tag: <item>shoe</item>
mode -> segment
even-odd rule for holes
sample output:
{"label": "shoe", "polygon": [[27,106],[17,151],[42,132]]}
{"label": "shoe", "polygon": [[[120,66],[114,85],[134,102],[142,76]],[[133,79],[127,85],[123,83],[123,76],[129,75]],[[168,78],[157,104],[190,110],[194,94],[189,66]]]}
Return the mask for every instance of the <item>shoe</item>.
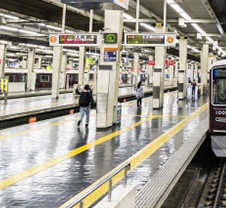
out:
{"label": "shoe", "polygon": [[85,124],[85,127],[88,127],[88,124]]}
{"label": "shoe", "polygon": [[81,122],[81,121],[79,120],[77,124],[79,127]]}

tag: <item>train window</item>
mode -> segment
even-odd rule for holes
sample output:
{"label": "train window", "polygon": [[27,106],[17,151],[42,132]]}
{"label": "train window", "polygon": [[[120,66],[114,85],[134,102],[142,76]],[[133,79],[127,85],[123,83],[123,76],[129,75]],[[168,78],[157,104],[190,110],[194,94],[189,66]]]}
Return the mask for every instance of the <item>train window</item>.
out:
{"label": "train window", "polygon": [[17,77],[19,76],[15,75],[12,75],[12,82],[17,82]]}
{"label": "train window", "polygon": [[215,104],[226,104],[226,69],[214,69],[213,72],[212,92],[212,103]]}
{"label": "train window", "polygon": [[21,75],[21,82],[27,82],[27,75]]}
{"label": "train window", "polygon": [[49,82],[49,75],[40,75],[40,82]]}

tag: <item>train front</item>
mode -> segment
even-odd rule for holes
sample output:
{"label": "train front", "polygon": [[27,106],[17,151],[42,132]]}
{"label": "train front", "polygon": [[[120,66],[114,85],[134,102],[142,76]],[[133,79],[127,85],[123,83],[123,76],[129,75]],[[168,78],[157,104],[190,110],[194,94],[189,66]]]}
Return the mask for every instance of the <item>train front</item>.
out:
{"label": "train front", "polygon": [[216,156],[221,157],[226,157],[226,61],[220,61],[215,63],[212,67],[210,71],[210,97],[209,128],[211,139],[211,141],[212,149]]}

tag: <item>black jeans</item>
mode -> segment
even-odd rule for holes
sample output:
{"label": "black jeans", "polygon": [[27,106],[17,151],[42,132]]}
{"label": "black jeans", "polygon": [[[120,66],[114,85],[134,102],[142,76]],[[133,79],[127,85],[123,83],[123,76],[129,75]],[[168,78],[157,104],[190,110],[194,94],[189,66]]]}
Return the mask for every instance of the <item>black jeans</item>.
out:
{"label": "black jeans", "polygon": [[192,95],[195,95],[195,88],[197,87],[192,87]]}
{"label": "black jeans", "polygon": [[142,98],[138,98],[137,101],[137,107],[140,107],[142,104]]}

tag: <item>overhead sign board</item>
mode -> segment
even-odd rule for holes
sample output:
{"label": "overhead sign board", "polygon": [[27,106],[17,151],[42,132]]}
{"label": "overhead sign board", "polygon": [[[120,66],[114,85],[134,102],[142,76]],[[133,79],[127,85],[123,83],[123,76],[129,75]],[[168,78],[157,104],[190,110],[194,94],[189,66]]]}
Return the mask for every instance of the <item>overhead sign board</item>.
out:
{"label": "overhead sign board", "polygon": [[117,37],[119,37],[117,35],[119,34],[115,33],[104,33],[103,38],[104,36],[104,43],[107,44],[117,44],[117,39],[118,41]]}
{"label": "overhead sign board", "polygon": [[172,33],[159,34],[157,33],[126,33],[125,36],[125,45],[128,46],[144,46],[148,47],[161,46],[170,46],[174,47],[176,44],[176,34]]}
{"label": "overhead sign board", "polygon": [[49,45],[52,46],[78,46],[76,47],[83,46],[99,46],[100,44],[101,35],[97,33],[78,33],[74,34],[50,34],[49,39]]}

